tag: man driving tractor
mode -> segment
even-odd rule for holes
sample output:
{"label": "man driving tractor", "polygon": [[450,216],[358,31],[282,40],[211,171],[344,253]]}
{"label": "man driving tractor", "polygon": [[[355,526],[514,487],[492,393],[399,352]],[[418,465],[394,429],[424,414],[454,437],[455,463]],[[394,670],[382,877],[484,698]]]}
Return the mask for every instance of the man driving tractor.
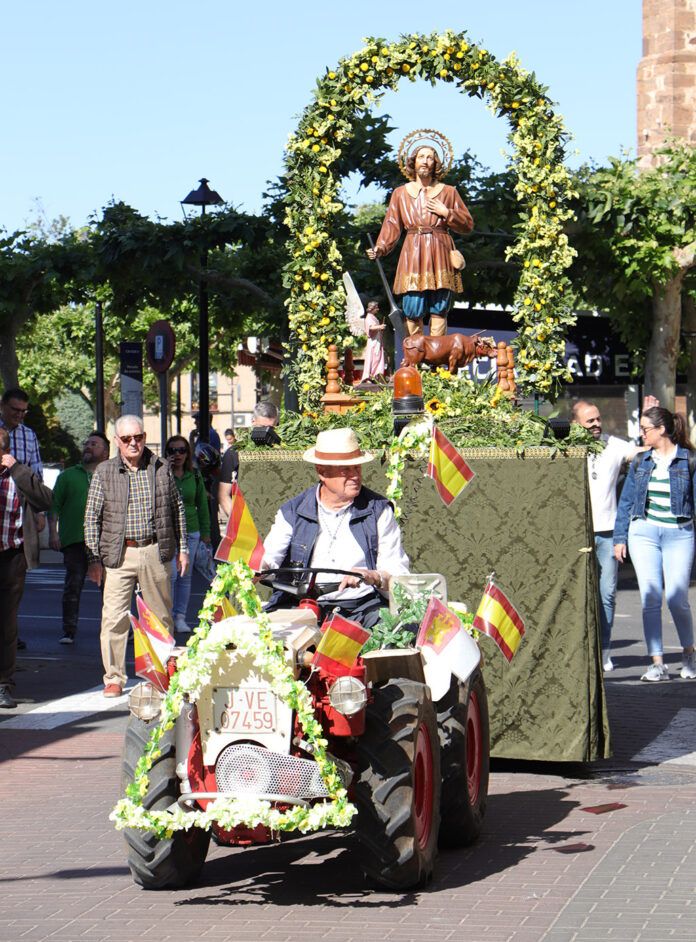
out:
{"label": "man driving tractor", "polygon": [[[334,610],[370,629],[379,620],[379,609],[385,607],[391,576],[409,573],[409,561],[401,542],[401,533],[390,501],[362,485],[362,465],[373,460],[373,455],[361,449],[354,431],[350,427],[319,432],[315,446],[304,452],[303,459],[315,465],[319,481],[281,506],[264,544],[263,570],[284,567],[310,567],[328,570],[350,570],[357,575],[344,575],[338,589],[318,596],[320,606]],[[294,603],[280,591],[274,593],[267,607],[270,611]]]}

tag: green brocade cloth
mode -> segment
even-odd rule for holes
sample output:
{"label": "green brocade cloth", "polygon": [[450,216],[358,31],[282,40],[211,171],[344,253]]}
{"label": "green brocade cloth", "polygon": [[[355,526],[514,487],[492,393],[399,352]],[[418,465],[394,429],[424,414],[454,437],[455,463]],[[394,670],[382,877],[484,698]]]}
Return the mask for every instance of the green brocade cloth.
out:
{"label": "green brocade cloth", "polygon": [[[573,449],[565,456],[546,448],[527,449],[523,458],[507,449],[460,450],[476,476],[448,509],[441,500],[432,481],[424,476],[426,459],[408,463],[404,474],[401,524],[405,549],[410,557],[412,572],[440,572],[447,577],[449,599],[465,603],[471,612],[477,609],[489,574],[495,570],[497,584],[508,596],[524,620],[526,633],[512,662],[508,663],[491,638],[480,637],[490,709],[491,755],[504,759],[587,762],[611,756],[609,725],[602,677],[597,582],[585,450]],[[240,452],[240,486],[263,539],[281,504],[317,480],[313,466],[302,461],[299,453],[265,450]],[[364,484],[381,493],[388,487],[382,464],[377,460],[364,466]]]}

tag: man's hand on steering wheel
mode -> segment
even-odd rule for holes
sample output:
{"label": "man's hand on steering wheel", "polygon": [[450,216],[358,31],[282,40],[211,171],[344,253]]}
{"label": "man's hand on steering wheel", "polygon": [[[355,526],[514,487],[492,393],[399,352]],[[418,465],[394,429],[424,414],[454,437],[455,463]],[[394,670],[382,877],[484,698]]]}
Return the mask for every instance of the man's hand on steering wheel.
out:
{"label": "man's hand on steering wheel", "polygon": [[339,587],[339,591],[348,588],[353,588],[363,583],[375,588],[380,589],[384,588],[384,580],[382,574],[377,570],[373,570],[356,567],[353,571],[357,574],[354,576],[347,575],[343,577]]}

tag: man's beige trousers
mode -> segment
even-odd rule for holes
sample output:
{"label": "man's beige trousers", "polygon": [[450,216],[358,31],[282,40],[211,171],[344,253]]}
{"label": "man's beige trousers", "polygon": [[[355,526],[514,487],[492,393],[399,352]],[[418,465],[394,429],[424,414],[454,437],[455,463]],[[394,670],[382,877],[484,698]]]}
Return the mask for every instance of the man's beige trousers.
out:
{"label": "man's beige trousers", "polygon": [[101,650],[104,669],[104,685],[115,684],[125,685],[127,678],[125,666],[127,641],[130,627],[129,615],[134,587],[139,584],[146,604],[173,635],[174,628],[172,618],[171,579],[171,563],[165,564],[161,562],[157,543],[144,547],[126,547],[122,565],[117,568],[105,568],[105,578],[101,630]]}

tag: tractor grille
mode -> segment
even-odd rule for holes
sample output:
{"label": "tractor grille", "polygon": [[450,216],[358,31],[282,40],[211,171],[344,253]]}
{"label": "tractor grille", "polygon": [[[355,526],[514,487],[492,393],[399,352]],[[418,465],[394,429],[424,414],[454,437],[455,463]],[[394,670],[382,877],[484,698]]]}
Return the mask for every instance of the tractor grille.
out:
{"label": "tractor grille", "polygon": [[227,746],[218,757],[215,774],[218,791],[238,794],[271,795],[283,795],[305,801],[329,795],[315,762],[271,751],[267,749],[249,744]]}

